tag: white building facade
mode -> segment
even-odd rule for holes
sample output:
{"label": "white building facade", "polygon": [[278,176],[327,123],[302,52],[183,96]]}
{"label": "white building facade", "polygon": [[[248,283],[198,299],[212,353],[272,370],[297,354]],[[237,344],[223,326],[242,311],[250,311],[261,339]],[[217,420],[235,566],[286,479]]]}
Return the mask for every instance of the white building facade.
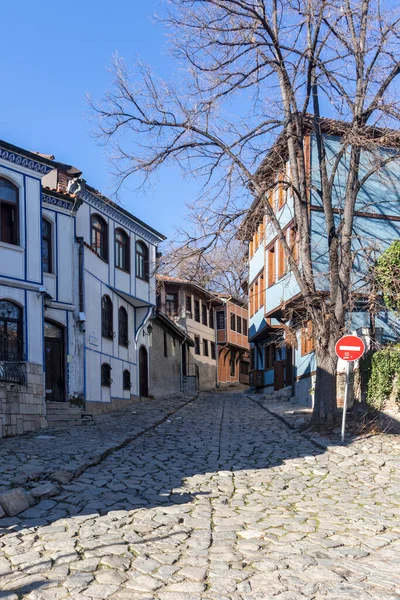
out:
{"label": "white building facade", "polygon": [[55,162],[52,157],[35,154],[0,141],[0,436],[15,435],[47,426],[49,407],[72,401],[95,413],[124,406],[136,395],[148,396],[148,337],[143,331],[156,300],[156,291],[154,271],[157,245],[164,237],[85,184],[78,169]]}

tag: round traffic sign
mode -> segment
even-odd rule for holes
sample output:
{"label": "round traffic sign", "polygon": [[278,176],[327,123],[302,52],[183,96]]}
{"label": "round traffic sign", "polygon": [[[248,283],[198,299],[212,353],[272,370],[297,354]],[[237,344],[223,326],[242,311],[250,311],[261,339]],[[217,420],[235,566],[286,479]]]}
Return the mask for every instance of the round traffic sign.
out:
{"label": "round traffic sign", "polygon": [[346,361],[354,361],[360,358],[364,354],[365,350],[365,345],[362,339],[356,336],[352,335],[346,335],[339,339],[335,346],[335,350],[338,357]]}

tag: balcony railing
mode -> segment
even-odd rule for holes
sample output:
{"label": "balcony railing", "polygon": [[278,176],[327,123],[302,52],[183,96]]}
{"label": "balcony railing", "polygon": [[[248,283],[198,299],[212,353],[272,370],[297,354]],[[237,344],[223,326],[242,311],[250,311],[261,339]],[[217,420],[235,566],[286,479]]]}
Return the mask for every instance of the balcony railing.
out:
{"label": "balcony railing", "polygon": [[24,385],[26,381],[24,365],[24,361],[23,357],[14,354],[0,353],[0,382],[15,383],[20,385]]}

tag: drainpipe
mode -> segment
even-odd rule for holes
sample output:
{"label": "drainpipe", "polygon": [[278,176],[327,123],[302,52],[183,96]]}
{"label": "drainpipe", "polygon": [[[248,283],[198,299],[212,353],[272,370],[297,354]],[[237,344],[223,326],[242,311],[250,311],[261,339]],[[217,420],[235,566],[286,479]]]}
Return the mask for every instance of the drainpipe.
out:
{"label": "drainpipe", "polygon": [[186,342],[182,341],[180,343],[180,391],[182,392],[184,391],[183,378],[183,361],[184,343]]}
{"label": "drainpipe", "polygon": [[77,237],[77,241],[79,245],[79,257],[78,270],[79,292],[79,319],[81,327],[81,331],[83,331],[83,325],[85,321],[85,316],[84,312],[85,308],[84,303],[84,237]]}
{"label": "drainpipe", "polygon": [[216,355],[216,387],[218,390],[219,386],[219,368],[218,370],[219,364],[219,350],[217,336],[217,331],[216,312],[215,307],[212,307],[213,312],[214,332],[215,341]]}

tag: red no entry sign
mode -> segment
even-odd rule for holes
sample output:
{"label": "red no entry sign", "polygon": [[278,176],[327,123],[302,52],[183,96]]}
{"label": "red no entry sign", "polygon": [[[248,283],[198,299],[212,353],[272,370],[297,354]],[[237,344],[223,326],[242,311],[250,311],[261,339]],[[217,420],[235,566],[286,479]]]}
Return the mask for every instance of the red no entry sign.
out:
{"label": "red no entry sign", "polygon": [[365,345],[362,339],[356,336],[352,335],[347,335],[340,338],[336,344],[335,350],[338,357],[346,361],[354,361],[360,358],[364,354],[365,350]]}

